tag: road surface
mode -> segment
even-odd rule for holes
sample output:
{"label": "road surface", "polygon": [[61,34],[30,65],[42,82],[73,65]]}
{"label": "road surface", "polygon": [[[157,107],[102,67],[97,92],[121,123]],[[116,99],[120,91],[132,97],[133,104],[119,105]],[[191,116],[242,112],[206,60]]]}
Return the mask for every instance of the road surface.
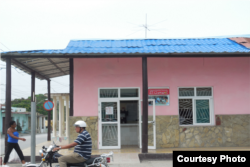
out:
{"label": "road surface", "polygon": [[[21,149],[21,150],[31,147],[31,135],[29,134],[25,135],[20,135],[21,138],[25,138],[26,139],[25,143],[24,141],[20,141],[20,139],[18,142]],[[47,141],[47,134],[36,134],[36,144],[39,144]],[[0,140],[1,145],[0,146],[1,146],[0,149],[0,155],[3,155],[4,153],[4,146],[5,140],[3,136],[0,138],[1,142]]]}

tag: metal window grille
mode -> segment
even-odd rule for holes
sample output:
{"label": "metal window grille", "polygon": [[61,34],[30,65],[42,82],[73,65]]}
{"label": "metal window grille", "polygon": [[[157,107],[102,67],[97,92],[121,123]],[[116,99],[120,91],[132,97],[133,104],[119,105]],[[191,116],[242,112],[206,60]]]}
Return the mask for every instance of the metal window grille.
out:
{"label": "metal window grille", "polygon": [[179,99],[179,119],[180,125],[188,125],[193,124],[193,108],[192,99]]}
{"label": "metal window grille", "polygon": [[100,89],[100,98],[118,98],[118,89]]}
{"label": "metal window grille", "polygon": [[198,88],[196,89],[197,91],[197,96],[212,96],[212,88]]}
{"label": "metal window grille", "polygon": [[194,88],[179,88],[179,96],[194,96]]}
{"label": "metal window grille", "polygon": [[209,104],[209,100],[196,100],[196,119],[197,123],[210,123],[210,119]]}
{"label": "metal window grille", "polygon": [[121,89],[121,97],[138,97],[138,89]]}
{"label": "metal window grille", "polygon": [[117,125],[111,124],[103,124],[102,127],[102,145],[105,146],[118,146],[118,134]]}

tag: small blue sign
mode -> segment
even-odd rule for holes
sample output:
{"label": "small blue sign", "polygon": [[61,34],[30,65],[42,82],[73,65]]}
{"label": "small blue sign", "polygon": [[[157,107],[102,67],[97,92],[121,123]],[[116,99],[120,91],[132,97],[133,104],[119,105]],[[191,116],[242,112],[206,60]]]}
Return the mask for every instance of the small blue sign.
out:
{"label": "small blue sign", "polygon": [[54,103],[53,102],[48,100],[49,101],[45,101],[43,105],[44,109],[48,111],[52,110],[54,107]]}

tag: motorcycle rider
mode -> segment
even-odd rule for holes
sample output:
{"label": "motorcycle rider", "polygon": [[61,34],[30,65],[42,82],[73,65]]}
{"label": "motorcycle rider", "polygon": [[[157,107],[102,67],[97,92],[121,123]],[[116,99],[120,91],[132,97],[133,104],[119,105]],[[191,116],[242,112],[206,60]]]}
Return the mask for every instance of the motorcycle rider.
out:
{"label": "motorcycle rider", "polygon": [[74,152],[68,155],[64,155],[58,158],[58,160],[60,167],[67,167],[67,163],[81,163],[87,160],[91,157],[92,146],[92,142],[90,134],[86,131],[86,123],[83,121],[78,121],[74,124],[76,132],[80,134],[78,136],[76,139],[73,143],[66,145],[62,145],[58,147],[53,149],[53,151],[56,151],[62,149],[68,149],[74,147],[75,147]]}

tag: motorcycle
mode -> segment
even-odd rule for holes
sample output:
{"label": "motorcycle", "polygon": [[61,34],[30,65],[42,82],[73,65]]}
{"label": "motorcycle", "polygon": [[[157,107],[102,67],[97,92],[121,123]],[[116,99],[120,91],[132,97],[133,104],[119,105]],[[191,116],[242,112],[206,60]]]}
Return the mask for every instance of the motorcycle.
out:
{"label": "motorcycle", "polygon": [[[60,147],[56,145],[53,140],[53,144],[48,147],[48,148],[44,146],[43,145],[42,150],[39,150],[39,153],[42,159],[40,164],[30,164],[26,166],[29,167],[46,167],[50,165],[50,167],[52,167],[52,163],[58,163],[58,158],[63,155],[58,153],[58,151],[53,152],[53,148]],[[67,167],[104,167],[108,167],[108,163],[110,163],[110,157],[112,157],[112,162],[113,160],[113,153],[111,150],[111,152],[107,154],[97,155],[92,155],[91,158],[84,162],[80,163],[69,163],[68,162]],[[59,165],[57,166],[59,167]]]}

